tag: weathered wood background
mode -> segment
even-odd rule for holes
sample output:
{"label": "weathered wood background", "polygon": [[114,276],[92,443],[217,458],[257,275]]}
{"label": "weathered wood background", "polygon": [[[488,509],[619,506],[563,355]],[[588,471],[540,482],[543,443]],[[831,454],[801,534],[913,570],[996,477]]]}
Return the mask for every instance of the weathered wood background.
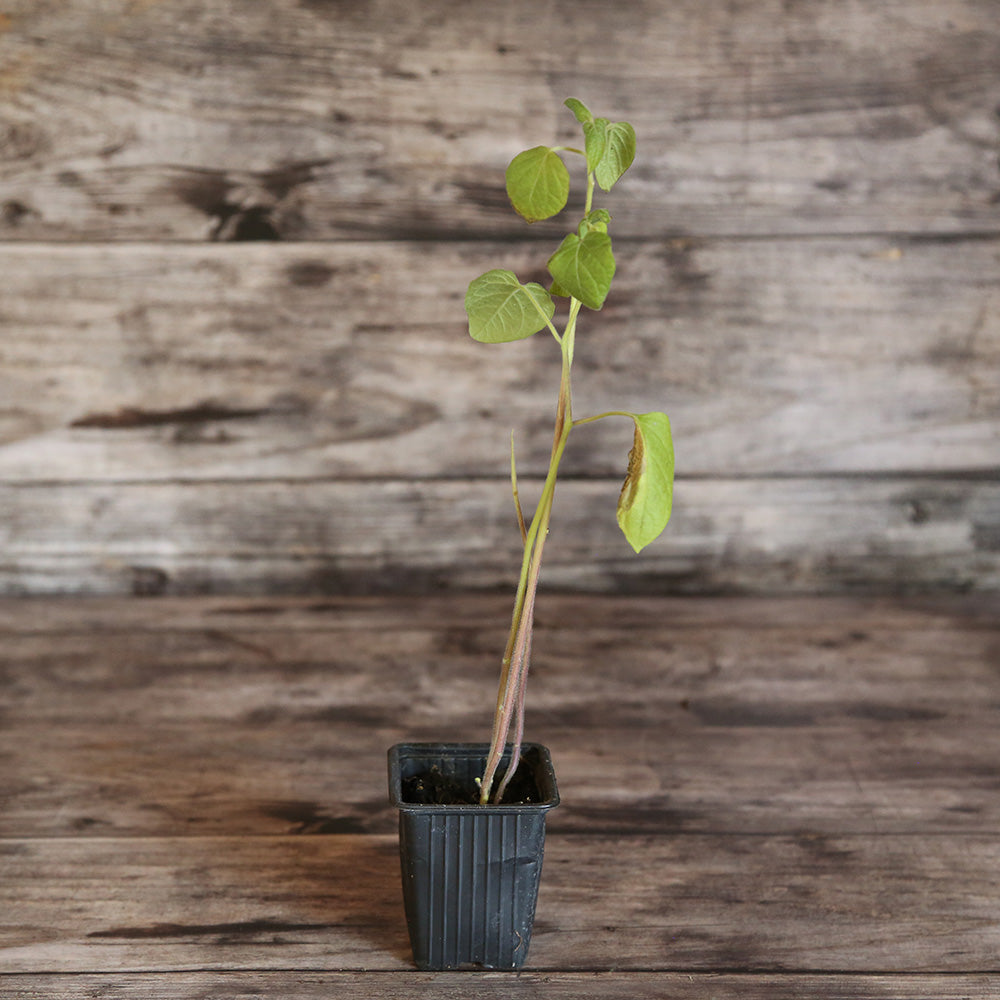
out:
{"label": "weathered wood background", "polygon": [[507,595],[49,599],[0,601],[0,678],[9,699],[0,706],[0,995],[11,1000],[245,1000],[249,997],[457,998],[612,1000],[995,1000],[1000,994],[1000,854],[998,622],[993,595],[672,598],[545,593],[540,600],[528,725],[552,748],[563,802],[550,816],[541,892],[527,975],[415,974],[411,967],[401,898],[394,814],[385,795],[385,749],[399,739],[482,739],[489,726],[494,665],[509,619]]}
{"label": "weathered wood background", "polygon": [[675,424],[679,474],[675,520],[666,537],[637,559],[617,535],[613,509],[631,432],[619,423],[585,429],[571,444],[545,581],[558,587],[633,592],[810,592],[1000,588],[1000,4],[995,0],[684,0],[635,3],[239,0],[13,0],[0,18],[0,593],[353,592],[506,585],[515,571],[518,540],[505,483],[509,429],[516,429],[525,494],[544,467],[558,359],[545,339],[489,349],[466,338],[461,296],[470,277],[500,263],[537,278],[562,224],[525,227],[507,207],[501,173],[511,155],[527,145],[571,138],[576,123],[560,104],[570,94],[636,126],[641,143],[635,168],[606,201],[615,218],[620,277],[602,314],[587,316],[578,353],[577,410],[665,408]]}

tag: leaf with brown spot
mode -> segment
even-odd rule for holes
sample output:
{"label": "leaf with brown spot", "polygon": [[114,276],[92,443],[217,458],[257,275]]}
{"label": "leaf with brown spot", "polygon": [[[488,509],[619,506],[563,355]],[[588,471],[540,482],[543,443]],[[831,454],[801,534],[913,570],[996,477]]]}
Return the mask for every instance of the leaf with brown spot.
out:
{"label": "leaf with brown spot", "polygon": [[669,520],[671,512],[674,469],[674,456],[669,419],[664,413],[653,412],[645,414],[633,414],[635,429],[633,446],[629,454],[627,474],[618,500],[617,519],[620,527],[629,543],[637,553],[661,534]]}

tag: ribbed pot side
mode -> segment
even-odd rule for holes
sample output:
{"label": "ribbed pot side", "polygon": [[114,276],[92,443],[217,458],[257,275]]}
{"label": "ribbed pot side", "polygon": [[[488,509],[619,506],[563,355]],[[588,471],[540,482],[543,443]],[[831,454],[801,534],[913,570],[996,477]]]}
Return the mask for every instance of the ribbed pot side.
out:
{"label": "ribbed pot side", "polygon": [[547,811],[559,803],[554,773],[547,749],[537,744],[525,744],[524,757],[533,770],[537,801],[494,806],[466,805],[431,805],[404,801],[404,781],[431,768],[469,783],[482,773],[488,748],[485,744],[400,744],[389,751],[390,798],[399,810],[400,849],[404,904],[415,963],[425,971],[469,968],[518,969],[524,965],[530,940],[542,866]]}

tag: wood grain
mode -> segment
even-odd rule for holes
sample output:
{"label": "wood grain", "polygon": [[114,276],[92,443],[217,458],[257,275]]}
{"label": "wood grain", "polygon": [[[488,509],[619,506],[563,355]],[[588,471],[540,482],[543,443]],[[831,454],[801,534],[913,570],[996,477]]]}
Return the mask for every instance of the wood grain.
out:
{"label": "wood grain", "polygon": [[[996,985],[998,842],[995,599],[618,600],[562,596],[541,604],[532,684],[532,723],[553,747],[564,803],[553,813],[528,976],[524,978],[412,975],[400,900],[396,840],[385,805],[384,749],[394,737],[465,736],[490,698],[493,655],[504,631],[501,601],[481,595],[467,599],[60,601],[3,602],[0,868],[0,989],[6,995],[242,996],[260,991],[307,997],[358,980],[357,996],[446,995],[479,986],[500,996],[513,987],[558,996],[798,997],[989,996]],[[597,655],[604,669],[580,669]]]}
{"label": "wood grain", "polygon": [[[337,639],[338,633],[356,631],[381,632],[434,625],[441,629],[504,631],[510,624],[511,594],[471,592],[460,595],[447,594],[280,597],[250,600],[239,596],[159,597],[154,601],[124,601],[119,598],[56,599],[43,597],[0,600],[0,636],[17,638],[34,635],[62,636],[71,633],[105,633],[110,629],[146,633],[180,633],[251,629],[257,633],[324,632]],[[738,599],[697,597],[587,595],[546,590],[539,597],[537,629],[577,629],[583,620],[594,629],[715,629],[723,619],[729,627],[759,630],[811,629],[819,619],[832,635],[874,628],[891,635],[916,629],[954,629],[976,633],[996,628],[997,597],[993,594],[933,594],[901,598],[884,595],[767,597],[743,596]]]}
{"label": "wood grain", "polygon": [[[0,23],[0,594],[90,594],[86,600],[0,600],[0,996],[29,998],[482,997],[904,1000],[998,996],[1000,545],[1000,173],[1000,27],[995,0],[678,0],[672,3],[271,0],[12,0]],[[635,560],[613,523],[629,428],[610,420],[580,430],[568,450],[538,612],[527,726],[554,751],[563,801],[552,817],[530,969],[523,975],[422,975],[410,971],[384,751],[399,739],[484,739],[519,551],[506,483],[508,428],[516,428],[522,492],[530,504],[548,457],[555,355],[543,337],[491,351],[467,339],[460,300],[469,277],[497,265],[538,281],[561,222],[524,226],[501,189],[504,163],[527,144],[574,139],[568,94],[638,128],[639,158],[605,204],[613,212],[619,274],[605,310],[582,325],[574,401],[578,416],[605,409],[668,410],[679,445],[676,514],[664,540]]]}
{"label": "wood grain", "polygon": [[497,181],[508,158],[527,145],[574,139],[577,127],[560,102],[577,93],[606,115],[631,119],[641,137],[640,156],[626,189],[609,201],[620,232],[656,238],[664,234],[935,232],[998,231],[996,151],[1000,32],[992,3],[981,0],[894,0],[835,9],[802,2],[589,4],[584,19],[566,2],[495,4],[387,1],[363,6],[279,0],[262,7],[229,0],[87,0],[69,5],[14,0],[0,37],[3,156],[0,189],[4,238],[74,240],[421,238],[522,234]]}
{"label": "wood grain", "polygon": [[[1,591],[8,594],[57,592],[139,594],[232,592],[245,594],[406,592],[512,587],[520,561],[518,532],[504,483],[491,482],[318,481],[307,482],[185,483],[52,484],[0,488]],[[1000,531],[1000,486],[992,481],[909,479],[690,480],[677,484],[674,515],[665,536],[638,557],[625,545],[613,516],[619,484],[571,479],[561,484],[543,576],[545,587],[630,593],[741,592],[799,593],[997,589],[1000,570],[996,540]]]}
{"label": "wood grain", "polygon": [[[785,833],[837,835],[938,832],[991,834],[1000,822],[997,798],[996,601],[989,619],[966,614],[965,602],[633,600],[542,596],[530,693],[529,731],[555,753],[564,805],[549,820],[557,833]],[[241,611],[192,600],[139,602],[144,618],[115,613],[123,602],[68,604],[91,615],[86,625],[67,616],[62,630],[37,629],[30,609],[5,628],[2,681],[10,710],[1,713],[0,836],[136,836],[388,833],[395,824],[385,796],[385,750],[400,739],[486,739],[509,601],[497,597],[413,602],[343,600],[338,607],[267,601]]]}
{"label": "wood grain", "polygon": [[[527,281],[543,268],[545,254],[494,244],[364,244],[289,247],[0,247],[5,331],[0,347],[0,475],[8,482],[355,477],[507,477],[509,431],[514,428],[522,476],[544,474],[549,454],[559,355],[550,338],[488,348],[468,338],[461,300],[467,281],[492,265],[513,266]],[[1000,241],[968,240],[949,243],[841,239],[630,243],[621,248],[618,281],[605,309],[582,320],[574,391],[578,416],[610,409],[667,410],[674,424],[681,477],[935,471],[997,473],[1000,457]],[[566,471],[584,476],[622,476],[632,432],[619,419],[581,428],[570,441]]]}
{"label": "wood grain", "polygon": [[544,998],[551,1000],[692,1000],[801,1000],[802,996],[824,1000],[913,1000],[919,996],[941,1000],[995,1000],[997,975],[897,975],[768,973],[745,975],[691,972],[630,972],[580,973],[523,972],[515,976],[503,973],[415,973],[381,972],[370,974],[327,972],[317,973],[301,972],[294,975],[262,971],[247,973],[219,971],[155,974],[79,975],[7,975],[1,980],[9,1000],[36,1000],[40,997],[58,996],[64,1000],[101,1000],[110,985],[123,1000],[198,1000],[209,995],[215,1000],[243,1000],[252,995],[280,996],[289,1000],[324,1000],[331,996],[349,995],[357,1000],[464,1000],[472,989],[484,1000],[514,1000]]}
{"label": "wood grain", "polygon": [[[1000,938],[994,917],[1000,844],[996,837],[937,836],[930,851],[921,837],[561,837],[549,836],[529,963],[537,970],[840,970],[858,972],[993,972]],[[396,837],[344,837],[64,839],[2,840],[6,876],[0,892],[9,924],[3,931],[0,962],[5,972],[297,969],[302,970],[403,970],[409,960],[400,896]]]}
{"label": "wood grain", "polygon": [[[490,353],[464,338],[460,296],[470,276],[498,263],[540,277],[554,227],[524,227],[512,216],[500,183],[504,162],[527,142],[569,139],[574,127],[560,100],[572,92],[635,124],[642,138],[636,167],[609,199],[619,236],[620,280],[579,362],[577,412],[667,409],[674,422],[682,487],[692,502],[655,562],[623,562],[609,546],[616,532],[587,492],[617,488],[629,430],[610,420],[575,434],[567,454],[569,512],[576,540],[548,570],[555,585],[586,589],[784,592],[995,588],[1000,432],[996,143],[1000,28],[985,0],[895,0],[832,12],[810,3],[591,4],[583,20],[564,5],[382,2],[362,7],[284,0],[259,8],[222,0],[92,0],[66,5],[18,1],[0,22],[0,341],[1,593],[325,592],[509,585],[511,545],[499,533],[503,500],[485,498],[486,482],[506,477],[507,428],[515,427],[525,487],[546,465],[554,368],[543,338]],[[455,547],[456,518],[435,518],[443,503],[483,524],[483,552]],[[559,27],[560,45],[536,44]]]}

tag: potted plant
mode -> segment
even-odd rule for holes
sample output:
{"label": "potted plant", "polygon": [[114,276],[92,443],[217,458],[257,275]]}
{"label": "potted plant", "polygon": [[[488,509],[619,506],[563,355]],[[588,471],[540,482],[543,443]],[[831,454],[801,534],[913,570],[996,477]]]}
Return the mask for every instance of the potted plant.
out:
{"label": "potted plant", "polygon": [[[526,521],[519,499],[512,435],[511,446],[511,489],[524,550],[510,630],[504,652],[491,742],[487,744],[399,744],[389,751],[390,798],[398,809],[405,907],[416,964],[423,969],[520,968],[527,954],[540,875],[546,811],[559,802],[549,751],[539,744],[523,744],[525,690],[531,647],[536,592],[560,463],[571,430],[604,418],[622,417],[633,421],[634,438],[617,507],[617,522],[636,553],[663,531],[671,512],[674,457],[667,415],[613,411],[577,419],[571,406],[571,373],[580,311],[602,309],[615,272],[607,209],[594,206],[595,187],[608,192],[633,162],[636,136],[630,124],[594,117],[578,99],[565,101],[583,129],[583,148],[536,146],[517,155],[506,169],[506,188],[514,209],[530,223],[557,215],[567,204],[571,179],[562,156],[581,156],[586,163],[586,193],[582,218],[548,259],[551,287],[521,282],[510,270],[492,269],[470,282],[465,300],[471,337],[485,344],[513,342],[547,330],[561,351],[561,372],[549,469],[533,517]],[[560,329],[556,326],[556,300],[566,300]]]}

